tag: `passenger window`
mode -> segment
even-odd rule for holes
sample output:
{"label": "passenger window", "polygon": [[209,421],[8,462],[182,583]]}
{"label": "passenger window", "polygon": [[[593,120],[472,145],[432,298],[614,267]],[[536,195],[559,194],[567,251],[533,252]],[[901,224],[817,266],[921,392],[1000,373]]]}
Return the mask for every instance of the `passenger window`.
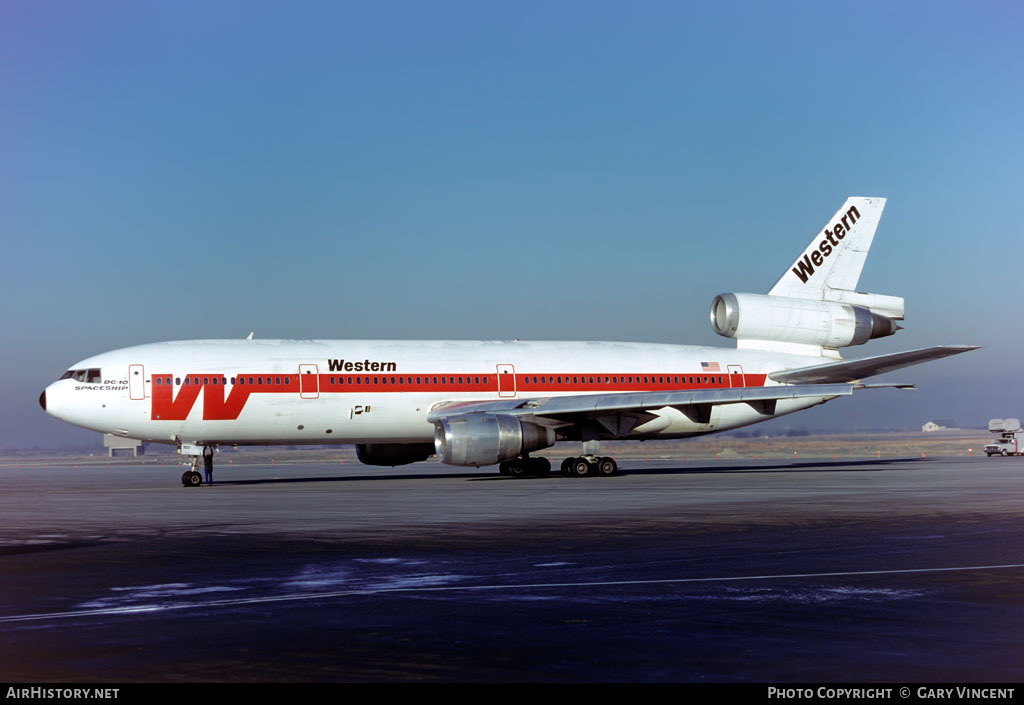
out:
{"label": "passenger window", "polygon": [[231,377],[231,385],[235,385],[236,383],[236,377]]}
{"label": "passenger window", "polygon": [[180,385],[181,384],[181,380],[179,376],[178,378],[175,378],[175,383],[176,385]]}
{"label": "passenger window", "polygon": [[208,377],[204,377],[203,379],[203,383],[204,385],[208,385],[209,383],[209,379]]}

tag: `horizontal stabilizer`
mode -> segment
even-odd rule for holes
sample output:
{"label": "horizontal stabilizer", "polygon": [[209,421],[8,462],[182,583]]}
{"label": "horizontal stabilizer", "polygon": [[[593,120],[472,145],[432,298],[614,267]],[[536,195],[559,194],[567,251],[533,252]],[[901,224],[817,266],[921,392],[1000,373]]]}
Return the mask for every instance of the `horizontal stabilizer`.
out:
{"label": "horizontal stabilizer", "polygon": [[849,382],[881,374],[913,365],[973,350],[981,346],[959,345],[948,345],[927,348],[855,360],[836,362],[789,370],[775,372],[768,375],[772,380],[786,384],[831,384]]}

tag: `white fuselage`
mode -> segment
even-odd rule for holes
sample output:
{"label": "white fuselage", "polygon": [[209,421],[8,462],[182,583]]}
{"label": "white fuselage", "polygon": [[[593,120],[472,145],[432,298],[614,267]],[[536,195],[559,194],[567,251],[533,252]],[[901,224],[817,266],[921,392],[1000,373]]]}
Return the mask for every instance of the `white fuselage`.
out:
{"label": "white fuselage", "polygon": [[[48,413],[67,422],[94,430],[152,442],[214,444],[430,443],[435,427],[426,418],[431,409],[443,403],[642,391],[723,389],[774,385],[767,373],[822,363],[824,358],[749,350],[656,344],[603,342],[202,340],[148,344],[109,352],[79,362],[71,372],[81,373],[52,382],[41,399]],[[745,403],[715,406],[709,422],[698,423],[672,407],[653,410],[658,420],[637,429],[630,437],[680,437],[726,430],[767,419]],[[826,396],[779,401],[774,417],[800,410],[832,398]]]}

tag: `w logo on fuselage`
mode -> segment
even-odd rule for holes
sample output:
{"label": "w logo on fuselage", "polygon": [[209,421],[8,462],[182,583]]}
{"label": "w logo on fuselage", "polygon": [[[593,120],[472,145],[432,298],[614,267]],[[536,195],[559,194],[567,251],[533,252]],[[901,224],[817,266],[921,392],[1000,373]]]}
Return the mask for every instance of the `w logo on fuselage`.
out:
{"label": "w logo on fuselage", "polygon": [[[219,383],[224,377],[218,377],[218,383],[212,385],[210,376],[188,375],[185,379],[189,383],[178,385],[177,395],[170,375],[154,375],[153,379],[162,378],[163,384],[152,384],[152,395],[151,416],[152,420],[186,420],[194,407],[201,391],[203,395],[202,420],[236,420],[240,414],[254,388],[244,384],[235,384],[230,386]],[[230,390],[225,398],[225,389]]]}

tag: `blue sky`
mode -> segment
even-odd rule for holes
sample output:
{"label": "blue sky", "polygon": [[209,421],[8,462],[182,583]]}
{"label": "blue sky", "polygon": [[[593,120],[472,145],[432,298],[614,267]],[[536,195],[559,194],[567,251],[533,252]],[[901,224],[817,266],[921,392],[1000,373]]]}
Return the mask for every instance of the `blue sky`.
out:
{"label": "blue sky", "polygon": [[765,291],[849,194],[889,198],[860,289],[907,297],[906,331],[845,354],[856,357],[940,343],[981,343],[986,349],[897,375],[923,386],[917,397],[842,401],[789,419],[802,424],[853,425],[868,417],[919,426],[925,413],[981,425],[989,416],[1024,415],[1017,300],[1017,226],[1024,160],[1024,5],[1012,2],[736,2],[705,4],[674,2],[46,2],[13,0],[0,5],[0,200],[5,386],[0,403],[0,447],[23,447],[89,438],[45,416],[36,403],[40,389],[76,361],[97,352],[144,342],[209,337],[434,338],[606,339],[731,345],[710,331],[706,309],[719,291]]}

